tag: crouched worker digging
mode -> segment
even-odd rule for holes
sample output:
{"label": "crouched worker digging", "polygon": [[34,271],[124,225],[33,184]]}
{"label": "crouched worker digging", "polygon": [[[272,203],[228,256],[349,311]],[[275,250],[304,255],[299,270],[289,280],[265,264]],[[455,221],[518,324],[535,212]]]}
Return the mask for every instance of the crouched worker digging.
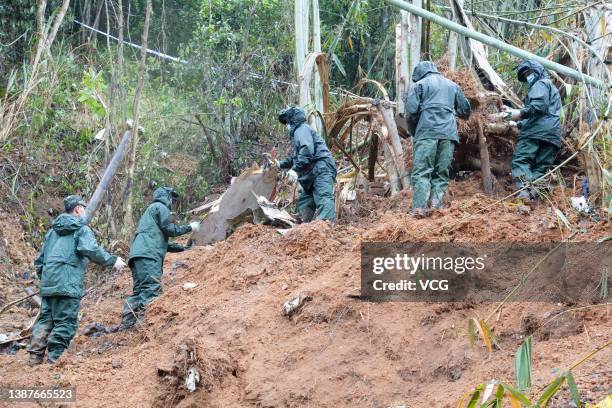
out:
{"label": "crouched worker digging", "polygon": [[526,186],[530,188],[521,191],[518,197],[522,200],[535,200],[535,193],[531,188],[530,183],[539,178],[549,171],[553,164],[562,143],[562,132],[560,122],[561,101],[559,93],[540,63],[529,59],[517,67],[518,81],[528,83],[529,90],[522,109],[507,109],[507,120],[515,120],[519,129],[519,134],[512,161],[512,175],[515,181],[517,190]]}
{"label": "crouched worker digging", "polygon": [[122,314],[121,329],[128,329],[144,318],[145,308],[151,301],[160,296],[162,289],[161,283],[164,259],[167,252],[182,252],[187,248],[181,244],[167,242],[169,237],[175,237],[199,230],[199,222],[193,222],[188,225],[176,225],[171,222],[171,211],[173,198],[179,197],[171,188],[161,187],[154,191],[153,200],[140,219],[131,248],[128,263],[132,271],[133,283],[133,293],[125,302]]}
{"label": "crouched worker digging", "polygon": [[290,107],[281,111],[278,116],[278,120],[287,126],[295,153],[278,164],[281,169],[289,169],[288,176],[291,181],[299,181],[302,190],[297,200],[297,210],[303,222],[310,222],[316,215],[316,219],[335,221],[335,211],[334,188],[337,171],[335,162],[325,142],[321,136],[307,125],[305,111],[298,107]]}
{"label": "crouched worker digging", "polygon": [[60,215],[54,220],[52,228],[46,235],[41,251],[35,262],[36,271],[40,281],[41,308],[39,317],[33,327],[30,348],[30,364],[41,364],[46,350],[48,350],[48,362],[54,363],[68,347],[77,330],[79,305],[84,292],[84,275],[89,260],[104,266],[114,266],[115,270],[125,267],[125,262],[119,257],[110,254],[98,245],[91,229],[85,225],[82,217],[85,212],[85,204],[80,196],[72,196],[64,198],[65,213]]}
{"label": "crouched worker digging", "polygon": [[413,168],[412,173],[413,195],[412,211],[414,215],[420,216],[424,215],[429,204],[434,208],[440,208],[449,182],[449,172],[455,147],[459,142],[455,114],[464,119],[468,118],[471,112],[470,105],[459,86],[452,81],[445,78],[439,73],[435,65],[429,61],[422,61],[415,67],[412,80],[415,84],[409,93],[406,105],[406,116],[410,131],[413,136]]}

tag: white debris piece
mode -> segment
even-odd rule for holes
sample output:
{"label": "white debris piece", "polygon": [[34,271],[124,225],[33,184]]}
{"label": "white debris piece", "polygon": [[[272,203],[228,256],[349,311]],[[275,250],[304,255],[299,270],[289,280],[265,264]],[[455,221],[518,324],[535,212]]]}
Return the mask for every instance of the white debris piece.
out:
{"label": "white debris piece", "polygon": [[298,296],[285,302],[282,307],[282,312],[284,316],[290,316],[302,307],[305,301],[311,300],[311,297],[304,293],[300,293]]}
{"label": "white debris piece", "polygon": [[196,283],[190,282],[186,282],[183,286],[183,290],[189,290],[194,288],[198,286]]}
{"label": "white debris piece", "polygon": [[571,197],[570,200],[573,207],[578,211],[582,213],[588,213],[590,210],[589,204],[587,202],[585,197],[583,196],[579,196],[581,197]]}
{"label": "white debris piece", "polygon": [[185,385],[187,389],[191,392],[195,391],[197,387],[197,385],[200,381],[200,376],[198,371],[196,367],[192,366],[188,371],[185,380]]}

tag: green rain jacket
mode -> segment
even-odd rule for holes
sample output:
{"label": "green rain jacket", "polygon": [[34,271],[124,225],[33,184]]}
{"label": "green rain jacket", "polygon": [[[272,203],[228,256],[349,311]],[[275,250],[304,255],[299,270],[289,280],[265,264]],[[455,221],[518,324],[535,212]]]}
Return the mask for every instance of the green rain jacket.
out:
{"label": "green rain jacket", "polygon": [[174,252],[179,252],[184,250],[184,246],[174,243],[168,244],[168,238],[180,236],[191,232],[192,228],[188,225],[177,225],[171,222],[172,192],[173,190],[167,187],[162,187],[154,191],[153,200],[140,219],[130,250],[129,263],[135,258],[147,258],[156,260],[162,262],[165,257],[167,251]]}
{"label": "green rain jacket", "polygon": [[52,228],[46,235],[41,252],[35,261],[35,267],[40,280],[40,296],[64,296],[80,298],[84,295],[84,276],[89,260],[104,266],[112,266],[118,258],[110,254],[98,245],[91,229],[85,225],[81,217],[68,214],[61,214],[54,220]]}
{"label": "green rain jacket", "polygon": [[325,142],[321,136],[307,125],[306,120],[306,115],[303,109],[296,107],[292,107],[287,114],[287,122],[289,125],[289,134],[294,150],[294,154],[280,162],[280,169],[293,169],[298,175],[300,180],[308,175],[318,160],[328,160],[335,169],[335,162]]}
{"label": "green rain jacket", "polygon": [[464,120],[469,117],[471,110],[469,102],[458,85],[440,74],[434,64],[429,61],[421,61],[414,69],[412,80],[415,84],[411,89],[408,96],[406,106],[406,117],[409,129],[416,139],[447,139],[459,142],[455,113]]}
{"label": "green rain jacket", "polygon": [[561,104],[560,94],[549,78],[542,65],[536,61],[528,60],[518,66],[517,69],[520,70],[525,66],[531,69],[535,73],[535,78],[529,86],[528,94],[524,100],[524,107],[520,111],[521,120],[517,124],[520,130],[519,134],[519,138],[530,138],[544,141],[552,144],[558,147],[562,146],[562,134],[560,118]]}

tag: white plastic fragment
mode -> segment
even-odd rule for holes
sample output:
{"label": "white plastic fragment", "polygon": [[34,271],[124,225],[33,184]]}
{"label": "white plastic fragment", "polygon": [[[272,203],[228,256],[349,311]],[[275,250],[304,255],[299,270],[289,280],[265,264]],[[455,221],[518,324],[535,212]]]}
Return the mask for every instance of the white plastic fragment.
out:
{"label": "white plastic fragment", "polygon": [[191,392],[195,391],[200,380],[200,376],[198,371],[196,367],[192,366],[188,371],[185,380],[185,385],[187,389]]}
{"label": "white plastic fragment", "polygon": [[187,282],[182,286],[183,290],[189,290],[194,288],[198,286],[196,283],[191,282]]}

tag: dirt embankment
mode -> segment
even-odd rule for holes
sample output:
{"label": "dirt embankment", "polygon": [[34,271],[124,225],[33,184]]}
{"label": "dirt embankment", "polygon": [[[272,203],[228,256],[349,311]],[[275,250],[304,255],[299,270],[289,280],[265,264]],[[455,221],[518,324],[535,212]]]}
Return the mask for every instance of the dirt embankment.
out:
{"label": "dirt embankment", "polygon": [[[28,367],[25,350],[14,356],[0,356],[0,385],[76,386],[78,406],[137,407],[141,406],[280,407],[380,407],[402,405],[409,407],[454,407],[462,395],[478,384],[493,379],[514,382],[513,353],[527,334],[534,334],[533,371],[534,394],[553,378],[555,368],[564,368],[610,338],[610,317],[605,307],[570,312],[548,323],[551,316],[568,307],[554,304],[511,303],[502,309],[493,325],[501,349],[489,354],[481,343],[471,347],[466,335],[467,319],[486,316],[495,305],[459,303],[369,303],[352,296],[359,287],[360,267],[359,245],[362,240],[409,241],[416,239],[464,242],[522,242],[553,241],[563,238],[554,216],[544,205],[526,215],[518,215],[512,206],[498,205],[449,229],[448,225],[490,203],[490,199],[470,195],[477,186],[469,182],[452,184],[453,205],[433,215],[432,219],[416,220],[406,215],[407,197],[402,195],[386,201],[365,202],[361,211],[369,215],[352,224],[332,226],[318,222],[298,226],[282,237],[271,227],[245,225],[226,241],[168,256],[165,267],[164,294],[149,307],[146,324],[132,331],[95,337],[79,335],[57,366]],[[83,301],[81,329],[89,323],[115,324],[119,319],[122,299],[131,291],[128,271],[91,290]],[[610,392],[612,354],[608,349],[579,368],[574,374],[584,399],[595,403]],[[302,292],[313,297],[291,319],[281,315],[281,304]],[[578,240],[592,241],[609,231],[610,224],[585,221],[585,234],[579,235]],[[201,378],[199,388],[191,394],[183,386],[188,369],[196,366]],[[570,395],[566,390],[558,396],[551,406],[565,407]],[[183,290],[185,282],[197,283],[197,288]]]}

